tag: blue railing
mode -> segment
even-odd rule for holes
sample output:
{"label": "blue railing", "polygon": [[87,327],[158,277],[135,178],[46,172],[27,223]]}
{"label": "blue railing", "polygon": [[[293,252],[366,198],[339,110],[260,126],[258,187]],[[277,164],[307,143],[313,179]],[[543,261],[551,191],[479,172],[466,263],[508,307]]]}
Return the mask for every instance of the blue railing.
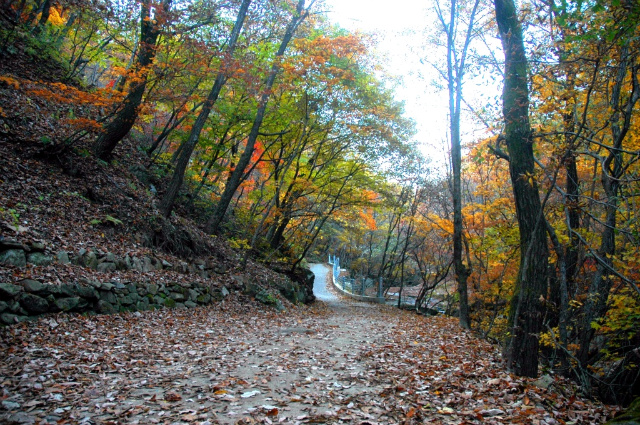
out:
{"label": "blue railing", "polygon": [[359,280],[341,276],[340,258],[329,254],[328,262],[332,267],[332,280],[334,287],[338,289],[343,294],[355,299],[363,301],[379,303],[385,303],[385,299],[383,295],[382,286],[382,278],[379,279],[377,291],[377,296],[366,296],[367,280],[363,278]]}

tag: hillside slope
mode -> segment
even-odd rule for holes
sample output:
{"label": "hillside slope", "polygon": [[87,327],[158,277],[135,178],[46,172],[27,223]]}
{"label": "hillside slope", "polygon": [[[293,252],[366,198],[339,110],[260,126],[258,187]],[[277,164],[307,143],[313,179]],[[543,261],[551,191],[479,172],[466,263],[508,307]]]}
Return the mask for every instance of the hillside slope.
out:
{"label": "hillside slope", "polygon": [[[95,159],[90,153],[91,137],[74,139],[72,143],[63,143],[74,135],[75,127],[66,125],[69,116],[92,116],[91,106],[83,106],[82,98],[89,95],[78,82],[64,80],[64,69],[45,54],[35,56],[28,46],[17,43],[14,50],[3,52],[0,63],[0,283],[24,286],[25,279],[48,285],[94,286],[101,290],[100,283],[168,283],[187,286],[195,284],[223,294],[236,293],[248,303],[253,303],[256,296],[280,309],[292,303],[313,301],[313,293],[303,272],[293,277],[298,283],[229,247],[224,239],[205,234],[194,221],[179,215],[166,219],[157,211],[158,195],[156,187],[161,190],[163,176],[154,168],[146,154],[129,138],[118,148],[114,161],[108,164]],[[11,323],[25,319],[25,309],[11,299],[4,299],[0,313],[8,314],[1,322]],[[84,311],[91,308],[85,307],[71,310]]]}

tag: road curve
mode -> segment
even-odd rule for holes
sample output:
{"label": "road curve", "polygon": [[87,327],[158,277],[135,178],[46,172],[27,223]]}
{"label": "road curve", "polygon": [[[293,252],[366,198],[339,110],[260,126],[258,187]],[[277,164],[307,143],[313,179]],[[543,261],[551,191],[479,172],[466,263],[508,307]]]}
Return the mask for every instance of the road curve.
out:
{"label": "road curve", "polygon": [[329,267],[323,264],[310,264],[310,269],[315,275],[313,291],[317,299],[321,301],[338,301],[338,298],[327,290],[327,275],[330,271]]}

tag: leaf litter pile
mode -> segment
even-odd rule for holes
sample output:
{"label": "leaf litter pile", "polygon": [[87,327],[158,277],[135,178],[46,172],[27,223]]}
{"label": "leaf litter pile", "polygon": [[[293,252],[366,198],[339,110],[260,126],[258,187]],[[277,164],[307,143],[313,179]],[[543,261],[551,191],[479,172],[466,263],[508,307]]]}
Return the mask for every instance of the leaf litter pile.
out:
{"label": "leaf litter pile", "polygon": [[32,424],[118,424],[122,423],[195,424],[321,423],[394,424],[428,423],[435,424],[600,424],[615,413],[615,408],[580,398],[571,384],[557,378],[542,385],[534,380],[514,377],[502,370],[498,349],[459,328],[455,319],[422,317],[388,307],[342,301],[334,304],[315,303],[314,307],[278,313],[268,307],[245,303],[241,297],[231,296],[216,305],[188,310],[178,309],[88,317],[61,314],[1,329],[0,366],[2,410],[0,416],[7,423]]}

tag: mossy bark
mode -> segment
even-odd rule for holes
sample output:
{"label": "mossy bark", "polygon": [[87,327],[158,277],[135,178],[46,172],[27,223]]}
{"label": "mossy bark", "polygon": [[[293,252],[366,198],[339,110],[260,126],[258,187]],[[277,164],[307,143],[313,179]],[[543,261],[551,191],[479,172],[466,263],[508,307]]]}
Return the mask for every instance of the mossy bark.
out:
{"label": "mossy bark", "polygon": [[544,312],[543,301],[546,295],[548,280],[548,249],[544,221],[538,187],[535,177],[535,165],[528,112],[529,108],[529,98],[527,72],[527,61],[524,47],[522,31],[513,0],[494,0],[496,16],[505,57],[505,77],[503,93],[503,112],[505,123],[504,134],[509,156],[509,167],[520,234],[520,265],[511,302],[509,317],[509,326],[510,332],[507,339],[505,356],[508,368],[518,375],[533,377],[537,376],[539,343],[538,336],[542,329]]}

